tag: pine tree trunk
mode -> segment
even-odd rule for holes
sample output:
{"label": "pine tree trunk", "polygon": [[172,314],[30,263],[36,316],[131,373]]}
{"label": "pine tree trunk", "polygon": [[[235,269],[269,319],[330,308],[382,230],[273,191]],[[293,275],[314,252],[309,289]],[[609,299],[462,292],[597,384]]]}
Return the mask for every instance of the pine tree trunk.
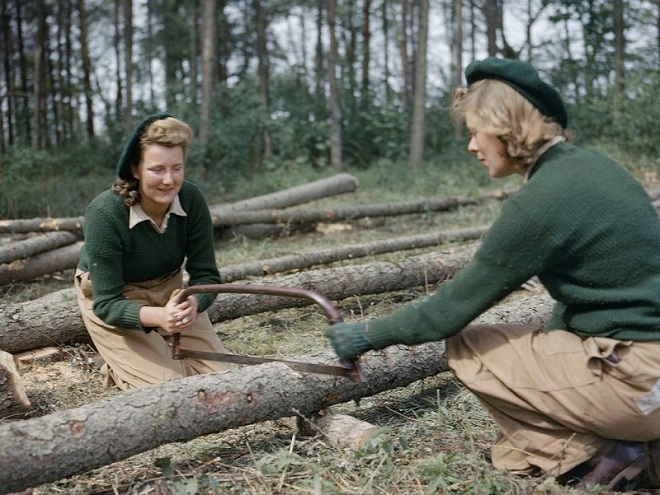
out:
{"label": "pine tree trunk", "polygon": [[[331,300],[338,300],[357,295],[375,294],[421,286],[431,290],[435,284],[452,277],[457,271],[468,263],[474,252],[474,247],[450,252],[437,252],[409,258],[399,263],[378,262],[319,270],[315,270],[259,281],[259,285],[266,284],[287,287],[297,287],[315,291],[324,295]],[[12,353],[72,342],[89,342],[89,338],[81,319],[74,289],[65,289],[32,301],[6,306],[0,314],[0,349]],[[266,311],[271,311],[308,304],[307,302],[288,298],[238,294],[219,294],[208,311],[212,322],[216,323]]]}
{"label": "pine tree trunk", "polygon": [[338,63],[338,51],[335,20],[336,16],[336,0],[328,0],[328,27],[330,35],[330,47],[328,55],[328,68],[327,72],[330,89],[330,94],[329,103],[331,122],[331,144],[330,157],[331,165],[337,170],[343,169],[342,145],[342,116],[339,98],[339,84],[337,80],[336,70]]}
{"label": "pine tree trunk", "polygon": [[[224,373],[196,376],[120,393],[113,398],[37,418],[0,424],[0,487],[1,493],[21,490],[84,472],[169,443],[187,441],[200,436],[263,421],[295,416],[311,418],[332,405],[358,399],[403,386],[448,370],[443,342],[435,342],[411,347],[395,346],[363,356],[361,363],[365,382],[355,383],[345,378],[298,373],[279,363],[243,367]],[[548,316],[552,300],[545,293],[527,298],[523,304],[513,302],[510,312],[506,304],[494,315],[485,314],[476,322],[491,323],[542,323]],[[293,360],[331,364],[337,359],[332,352],[324,351],[311,356],[297,356]],[[364,440],[358,434],[357,443]]]}
{"label": "pine tree trunk", "polygon": [[427,69],[427,50],[429,15],[429,0],[421,0],[420,5],[420,9],[417,42],[414,64],[415,64],[414,83],[413,108],[409,157],[409,165],[415,168],[419,167],[423,159],[425,134],[425,128]]}
{"label": "pine tree trunk", "polygon": [[7,264],[0,265],[0,285],[5,285],[13,282],[32,279],[46,274],[69,269],[75,267],[79,259],[79,254],[83,243],[82,241],[62,247],[37,254],[29,258],[19,259]]}
{"label": "pine tree trunk", "polygon": [[71,232],[65,231],[59,232],[51,232],[34,236],[18,242],[14,242],[7,246],[0,247],[0,264],[7,263],[24,258],[72,244],[79,240],[79,236]]}

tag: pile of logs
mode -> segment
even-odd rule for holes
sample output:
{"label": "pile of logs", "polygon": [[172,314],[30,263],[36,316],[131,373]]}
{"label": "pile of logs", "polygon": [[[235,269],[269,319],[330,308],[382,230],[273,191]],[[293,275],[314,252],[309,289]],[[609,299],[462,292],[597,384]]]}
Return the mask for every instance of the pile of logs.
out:
{"label": "pile of logs", "polygon": [[[7,418],[0,426],[0,494],[16,491],[88,471],[167,443],[183,441],[247,424],[300,414],[307,417],[332,405],[406,385],[447,370],[442,342],[413,347],[396,347],[364,356],[365,383],[354,383],[347,379],[297,373],[282,364],[268,364],[233,370],[225,374],[197,376],[118,394],[112,399],[27,420],[11,420],[31,408],[16,363],[46,349],[89,340],[78,310],[73,287],[27,302],[0,306],[0,418]],[[259,280],[259,284],[303,288],[321,293],[332,300],[419,287],[432,291],[434,286],[451,277],[469,262],[487,226],[385,240],[238,264],[221,268],[223,283],[300,269],[297,273]],[[403,203],[320,210],[287,208],[329,196],[350,192],[357,188],[357,181],[346,173],[327,179],[240,202],[210,207],[216,229],[264,234],[326,222],[343,221],[366,217],[447,210],[476,201],[462,196]],[[0,285],[74,267],[81,244],[82,218],[0,221],[0,233],[25,237],[0,248]],[[303,300],[262,295],[219,294],[208,313],[214,323],[261,312],[309,304]],[[524,304],[498,311],[496,316],[483,315],[478,322],[544,322],[550,313],[551,301],[545,292],[529,296]],[[310,268],[342,260],[424,247],[439,246],[449,241],[475,241],[459,247],[413,256],[397,263],[375,261],[332,268]],[[335,358],[326,351],[294,358],[299,361],[329,363]],[[330,432],[351,418],[325,418],[318,425]],[[372,431],[369,424],[356,428],[362,439]],[[660,190],[649,193],[659,209]]]}
{"label": "pile of logs", "polygon": [[[332,209],[290,208],[328,197],[355,191],[358,185],[357,179],[348,174],[342,173],[334,176],[269,194],[237,202],[210,206],[214,228],[224,235],[249,237],[281,235],[283,231],[304,230],[320,223],[338,222],[369,217],[389,216],[447,210],[476,202],[463,196],[435,198],[398,203],[374,204]],[[84,221],[83,216],[67,218],[41,218],[0,221],[0,235],[9,236],[0,248],[0,285],[31,279],[47,274],[75,267],[82,244],[82,229]]]}

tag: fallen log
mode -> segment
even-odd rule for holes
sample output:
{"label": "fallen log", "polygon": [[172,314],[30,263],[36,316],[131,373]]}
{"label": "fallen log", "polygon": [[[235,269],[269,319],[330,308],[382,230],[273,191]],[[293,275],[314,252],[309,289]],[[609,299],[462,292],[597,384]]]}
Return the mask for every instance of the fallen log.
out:
{"label": "fallen log", "polygon": [[[36,418],[0,424],[0,493],[17,491],[88,471],[171,442],[184,442],[200,436],[259,422],[300,415],[309,416],[332,405],[358,399],[403,386],[447,370],[443,341],[413,347],[397,346],[365,355],[362,364],[366,382],[355,383],[347,379],[297,373],[280,363],[237,368],[226,373],[196,376],[120,393],[113,398]],[[332,353],[324,351],[314,355],[294,358],[303,361],[327,363],[334,360]],[[529,297],[531,307],[543,306],[549,299],[546,293]],[[498,321],[513,322],[499,316]],[[534,320],[538,315],[533,313],[528,319]]]}
{"label": "fallen log", "polygon": [[75,267],[79,259],[79,255],[83,242],[79,241],[69,245],[37,254],[29,258],[15,260],[10,263],[0,265],[0,285],[5,285],[13,282],[32,279],[47,274],[68,269]]}
{"label": "fallen log", "polygon": [[[340,300],[351,296],[373,294],[424,286],[429,287],[453,276],[455,272],[467,264],[473,255],[475,247],[469,246],[451,251],[431,253],[408,258],[398,263],[378,262],[328,269],[307,271],[281,277],[259,280],[260,285],[275,285],[304,288],[318,292],[333,300]],[[0,349],[12,353],[73,342],[89,342],[89,337],[81,320],[74,289],[64,289],[35,300],[0,307]],[[306,301],[283,297],[237,294],[219,294],[209,310],[211,320],[216,323],[262,312],[310,304]]]}
{"label": "fallen log", "polygon": [[13,261],[31,257],[37,254],[73,244],[79,240],[79,236],[69,231],[56,231],[30,237],[24,240],[13,243],[7,246],[0,247],[0,264],[9,263]]}
{"label": "fallen log", "polygon": [[0,350],[0,418],[8,418],[13,415],[21,414],[30,409],[31,405],[20,377],[14,358],[11,354]]}
{"label": "fallen log", "polygon": [[[442,231],[436,233],[408,236],[362,244],[352,245],[320,251],[256,261],[228,266],[220,269],[222,279],[227,282],[244,279],[248,277],[270,275],[296,269],[301,269],[316,265],[373,255],[432,246],[453,240],[465,241],[480,238],[487,229],[486,225],[472,228]],[[57,271],[74,268],[78,262],[79,252],[82,242],[77,245],[42,253],[35,258],[18,260],[8,265],[0,265],[0,285],[26,280]],[[75,235],[70,233],[59,232],[58,234]]]}
{"label": "fallen log", "polygon": [[[363,367],[367,382],[358,384],[345,379],[299,374],[281,363],[238,368],[225,374],[201,375],[122,393],[111,399],[35,418],[0,425],[0,494],[17,491],[77,474],[118,461],[167,443],[187,441],[200,436],[258,422],[293,416],[295,411],[303,415],[309,415],[332,405],[372,395],[385,390],[402,386],[446,370],[443,344],[437,343],[415,348],[396,348],[368,356]],[[333,358],[329,352],[301,359],[327,362]]]}
{"label": "fallen log", "polygon": [[22,219],[0,220],[0,233],[5,234],[39,232],[66,231],[79,232],[82,228],[84,216],[76,216],[78,217],[54,218],[42,218]]}
{"label": "fallen log", "polygon": [[[222,213],[269,208],[281,208],[300,204],[325,197],[355,191],[359,182],[349,174],[343,173],[334,176],[276,192],[232,203],[221,204],[210,206],[211,211]],[[0,221],[0,234],[62,231],[81,232],[84,220],[84,216],[53,218],[12,219]]]}
{"label": "fallen log", "polygon": [[221,214],[234,211],[257,210],[288,207],[302,204],[328,197],[355,191],[359,185],[357,179],[346,173],[341,173],[333,176],[268,194],[226,204],[220,204],[209,207],[212,214]]}
{"label": "fallen log", "polygon": [[212,221],[215,226],[226,226],[270,223],[307,224],[373,217],[392,216],[421,213],[432,211],[447,211],[458,207],[477,203],[479,201],[463,196],[446,197],[425,199],[395,203],[370,204],[351,207],[327,209],[266,210],[220,212],[212,212]]}
{"label": "fallen log", "polygon": [[284,256],[232,265],[221,268],[220,271],[223,282],[231,282],[257,276],[264,276],[294,270],[298,270],[318,265],[327,264],[381,254],[416,249],[438,245],[452,241],[466,241],[480,239],[488,229],[487,225],[478,227],[443,231],[435,233],[401,237],[339,247],[323,250]]}

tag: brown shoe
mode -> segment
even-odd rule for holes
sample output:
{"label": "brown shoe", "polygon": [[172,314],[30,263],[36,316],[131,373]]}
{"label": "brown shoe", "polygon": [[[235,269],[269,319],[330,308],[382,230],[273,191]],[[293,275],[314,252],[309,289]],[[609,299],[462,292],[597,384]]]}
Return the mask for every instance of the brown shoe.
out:
{"label": "brown shoe", "polygon": [[579,490],[590,490],[598,485],[607,487],[609,490],[613,490],[617,484],[624,480],[630,481],[639,475],[650,463],[650,458],[645,451],[642,443],[638,442],[621,441],[615,444],[613,448],[601,458],[592,471],[582,477],[576,488]]}

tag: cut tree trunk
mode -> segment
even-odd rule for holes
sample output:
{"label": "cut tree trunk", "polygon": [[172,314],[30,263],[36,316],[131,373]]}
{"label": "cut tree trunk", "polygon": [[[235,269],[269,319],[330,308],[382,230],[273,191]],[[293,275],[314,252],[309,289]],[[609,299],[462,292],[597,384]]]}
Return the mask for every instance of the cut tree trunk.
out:
{"label": "cut tree trunk", "polygon": [[478,201],[462,196],[435,198],[396,203],[371,204],[352,207],[329,209],[266,210],[224,212],[211,214],[215,226],[225,226],[270,223],[283,224],[311,224],[319,222],[331,222],[371,217],[393,216],[410,214],[423,213],[429,211],[446,211],[461,206],[474,204]]}
{"label": "cut tree trunk", "polygon": [[14,358],[11,354],[0,350],[0,418],[6,419],[13,415],[18,415],[23,413],[30,409],[31,405],[20,377]]}
{"label": "cut tree trunk", "polygon": [[[224,214],[234,211],[240,211],[271,208],[283,208],[296,205],[334,195],[355,191],[359,182],[349,174],[343,173],[324,179],[297,186],[273,193],[244,200],[233,203],[221,204],[210,206],[210,211]],[[0,221],[0,234],[61,231],[69,231],[78,232],[82,230],[84,217],[55,218],[42,218],[7,220]]]}
{"label": "cut tree trunk", "polygon": [[[394,346],[381,351],[367,353],[361,361],[366,382],[356,384],[348,379],[298,373],[279,363],[243,367],[222,373],[189,377],[149,387],[122,392],[113,398],[36,418],[0,424],[0,493],[17,491],[77,474],[118,461],[167,443],[187,441],[200,436],[262,421],[301,415],[308,417],[332,405],[358,399],[403,386],[447,370],[443,341],[410,347]],[[310,356],[294,358],[309,362],[330,363],[335,357],[326,351]],[[530,297],[529,308],[548,307],[549,297],[544,293]],[[499,322],[514,323],[506,315],[510,314],[500,309],[494,319]],[[537,320],[539,313],[526,314],[528,322]]]}
{"label": "cut tree trunk", "polygon": [[[332,405],[372,395],[388,389],[404,386],[447,369],[442,342],[413,348],[394,348],[370,355],[364,362],[363,368],[367,381],[359,384],[346,379],[296,373],[283,364],[271,364],[238,368],[223,374],[200,375],[121,393],[114,398],[36,418],[0,424],[0,493],[17,491],[77,474],[121,460],[164,444],[187,441],[201,436],[267,420],[273,420],[298,414],[307,416]],[[333,356],[327,352],[313,357],[309,356],[298,358],[316,362],[330,362]]]}
{"label": "cut tree trunk", "polygon": [[381,429],[377,426],[365,421],[360,420],[349,415],[328,412],[328,413],[312,416],[309,429],[310,433],[319,432],[332,444],[341,447],[348,447],[352,449],[357,449],[365,446],[369,440],[375,437]]}
{"label": "cut tree trunk", "polygon": [[227,266],[220,269],[221,277],[224,282],[232,282],[258,276],[264,276],[294,270],[309,268],[313,266],[327,264],[381,254],[421,248],[435,246],[452,241],[464,242],[481,238],[489,228],[486,226],[472,228],[451,230],[434,233],[388,239],[359,244],[337,247],[313,252],[282,256],[274,258],[243,263]]}
{"label": "cut tree trunk", "polygon": [[39,232],[65,231],[80,232],[82,228],[84,217],[80,216],[79,217],[57,218],[40,218],[26,219],[0,220],[0,233],[5,234]]}
{"label": "cut tree trunk", "polygon": [[[280,277],[259,280],[259,285],[273,285],[303,288],[321,293],[331,300],[339,300],[349,297],[387,292],[422,286],[432,290],[434,285],[453,276],[457,271],[468,263],[474,254],[475,245],[449,251],[430,253],[408,258],[398,263],[376,262],[319,270],[313,270]],[[64,289],[32,301],[0,307],[0,349],[13,353],[54,345],[59,345],[72,342],[89,342],[89,337],[82,322],[74,289]],[[237,294],[219,294],[209,310],[209,315],[214,324],[252,314],[310,304],[306,301],[283,297]]]}
{"label": "cut tree trunk", "polygon": [[37,254],[73,244],[79,240],[79,236],[72,232],[66,231],[59,231],[57,232],[50,232],[43,234],[30,237],[24,240],[12,243],[7,246],[0,247],[0,265],[24,258],[28,258]]}
{"label": "cut tree trunk", "polygon": [[83,242],[80,241],[73,244],[37,254],[29,258],[19,259],[7,264],[0,265],[0,285],[5,285],[13,282],[32,279],[47,274],[68,269],[75,267],[79,259],[79,255]]}
{"label": "cut tree trunk", "polygon": [[341,173],[330,177],[268,194],[226,204],[220,204],[209,207],[212,213],[222,214],[233,211],[241,212],[247,210],[259,210],[277,208],[284,208],[309,202],[327,197],[356,191],[358,184],[357,179],[346,173]]}

